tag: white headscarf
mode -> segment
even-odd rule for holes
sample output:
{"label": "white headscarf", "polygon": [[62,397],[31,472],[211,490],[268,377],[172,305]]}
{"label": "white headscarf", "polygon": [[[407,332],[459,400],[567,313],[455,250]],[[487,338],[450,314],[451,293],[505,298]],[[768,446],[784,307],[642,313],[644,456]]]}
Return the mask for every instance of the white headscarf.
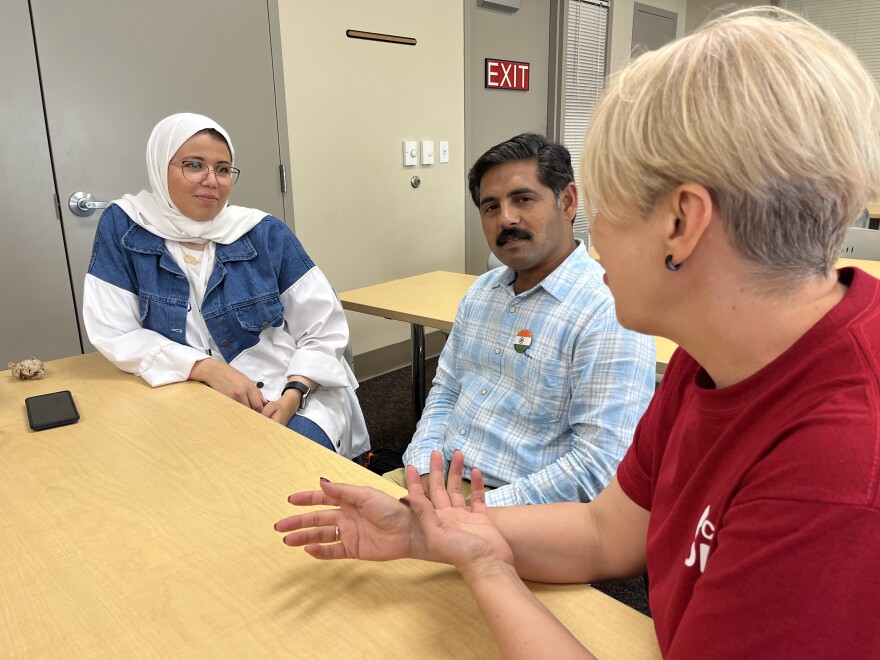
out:
{"label": "white headscarf", "polygon": [[215,129],[224,136],[234,162],[234,151],[231,140],[225,130],[218,124],[206,116],[189,113],[178,113],[165,118],[154,127],[147,144],[146,159],[151,191],[143,190],[136,195],[127,194],[115,201],[129,216],[137,224],[153,234],[167,240],[200,243],[211,241],[223,244],[232,243],[249,231],[267,214],[256,209],[228,205],[212,220],[201,221],[190,219],[181,213],[171,199],[168,190],[168,164],[181,146],[196,133],[207,128]]}

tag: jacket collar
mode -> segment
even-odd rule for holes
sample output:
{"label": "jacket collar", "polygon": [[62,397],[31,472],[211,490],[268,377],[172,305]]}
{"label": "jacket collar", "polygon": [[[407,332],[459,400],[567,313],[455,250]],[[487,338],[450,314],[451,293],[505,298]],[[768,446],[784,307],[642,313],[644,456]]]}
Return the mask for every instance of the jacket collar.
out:
{"label": "jacket collar", "polygon": [[[137,253],[163,255],[167,253],[164,239],[149,232],[133,222],[131,227],[123,236],[121,242],[124,248]],[[227,245],[215,244],[215,257],[218,262],[243,261],[252,259],[257,256],[257,252],[246,234],[237,240]]]}

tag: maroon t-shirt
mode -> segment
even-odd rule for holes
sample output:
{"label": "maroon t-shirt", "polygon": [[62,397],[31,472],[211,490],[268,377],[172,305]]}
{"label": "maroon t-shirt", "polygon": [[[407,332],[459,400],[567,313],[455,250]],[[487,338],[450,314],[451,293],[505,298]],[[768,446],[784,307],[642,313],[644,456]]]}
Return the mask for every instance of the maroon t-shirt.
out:
{"label": "maroon t-shirt", "polygon": [[716,391],[703,369],[681,349],[674,354],[658,391],[636,430],[634,442],[618,469],[618,481],[629,498],[651,512],[646,545],[651,607],[663,656],[688,658],[821,657],[880,657],[880,323],[880,282],[858,269],[840,269],[838,278],[850,287],[844,299],[785,353],[743,382]]}

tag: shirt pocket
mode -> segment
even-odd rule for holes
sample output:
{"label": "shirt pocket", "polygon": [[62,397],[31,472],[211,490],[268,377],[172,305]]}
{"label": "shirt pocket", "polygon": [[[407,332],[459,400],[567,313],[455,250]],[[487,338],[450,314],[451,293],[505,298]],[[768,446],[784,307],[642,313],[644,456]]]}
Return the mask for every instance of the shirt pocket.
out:
{"label": "shirt pocket", "polygon": [[284,309],[279,295],[275,294],[234,308],[234,316],[242,329],[257,334],[272,327],[279,327],[283,324]]}
{"label": "shirt pocket", "polygon": [[516,355],[513,359],[515,373],[519,385],[520,397],[513,397],[514,401],[519,400],[516,410],[512,410],[513,413],[519,415],[532,424],[553,424],[558,422],[563,414],[567,412],[570,404],[569,377],[570,364],[562,360],[534,355],[530,356],[525,353]]}
{"label": "shirt pocket", "polygon": [[179,342],[184,342],[187,302],[162,299],[142,292],[138,294],[139,302],[139,314],[142,327],[159,333],[172,340]]}

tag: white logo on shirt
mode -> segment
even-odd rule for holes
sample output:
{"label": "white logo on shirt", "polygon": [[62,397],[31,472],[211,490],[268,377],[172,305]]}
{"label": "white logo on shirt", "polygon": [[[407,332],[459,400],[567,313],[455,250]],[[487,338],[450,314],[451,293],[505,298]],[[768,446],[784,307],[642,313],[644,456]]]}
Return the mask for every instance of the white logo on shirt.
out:
{"label": "white logo on shirt", "polygon": [[[709,553],[709,542],[714,538],[715,532],[715,526],[708,519],[710,511],[710,506],[707,506],[702,515],[695,530],[695,537],[691,547],[690,553],[684,563],[688,568],[695,565],[697,554],[697,547],[699,547],[700,567],[700,572],[703,574]],[[700,543],[698,544],[698,540],[706,541]]]}

